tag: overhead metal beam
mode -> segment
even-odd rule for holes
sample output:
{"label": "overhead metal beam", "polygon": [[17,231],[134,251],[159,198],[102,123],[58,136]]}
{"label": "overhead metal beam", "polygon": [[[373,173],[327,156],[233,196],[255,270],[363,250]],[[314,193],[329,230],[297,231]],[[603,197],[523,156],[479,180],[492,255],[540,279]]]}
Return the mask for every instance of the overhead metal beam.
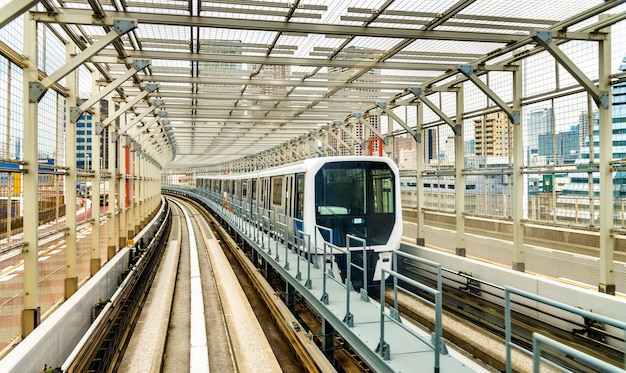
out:
{"label": "overhead metal beam", "polygon": [[144,77],[144,81],[151,81],[161,83],[183,83],[213,85],[258,85],[266,87],[289,87],[296,86],[306,88],[344,88],[374,90],[401,90],[406,88],[406,83],[394,83],[372,82],[350,81],[351,82],[326,80],[311,80],[277,79],[269,79],[221,77],[199,77],[168,75],[153,75],[155,74]]}
{"label": "overhead metal beam", "polygon": [[[353,67],[355,61],[347,59],[336,59],[274,56],[250,55],[237,55],[229,54],[178,52],[157,51],[128,51],[128,58],[144,59],[185,60],[203,62],[232,62],[234,58],[239,62],[254,65],[279,65],[288,66],[295,65],[307,67],[329,67],[346,68]],[[444,71],[448,69],[454,69],[457,64],[453,64],[402,62],[396,62],[372,61],[367,63],[369,68],[374,69],[408,70],[413,71]],[[110,51],[103,51],[90,59],[91,62],[108,63],[115,63],[119,57]]]}
{"label": "overhead metal beam", "polygon": [[39,2],[38,0],[30,0],[26,1],[22,0],[13,0],[3,5],[0,14],[0,28],[4,27],[4,26]]}
{"label": "overhead metal beam", "polygon": [[93,11],[78,9],[65,9],[63,14],[51,15],[46,12],[32,12],[33,18],[39,22],[93,25],[110,23],[112,18],[120,18],[141,19],[141,23],[146,24],[172,25],[194,27],[205,27],[244,30],[309,34],[319,34],[340,36],[355,35],[370,37],[407,39],[445,40],[502,43],[506,44],[517,42],[526,36],[503,33],[485,32],[468,32],[424,30],[405,28],[383,27],[367,27],[319,23],[271,21],[251,19],[234,19],[230,17],[217,17],[177,15],[156,13],[146,13],[114,11],[107,11],[107,17],[93,19]]}
{"label": "overhead metal beam", "polygon": [[174,115],[174,114],[169,117],[174,120],[205,123],[212,122],[218,123],[231,122],[249,123],[268,124],[279,126],[290,126],[294,123],[303,124],[301,123],[319,124],[328,120],[328,118],[321,118],[317,116],[311,118],[299,116],[291,117],[266,117],[258,118],[242,115],[231,115],[226,117],[220,116],[212,116],[188,114],[186,115]]}
{"label": "overhead metal beam", "polygon": [[510,120],[514,124],[520,124],[520,111],[514,111],[492,90],[475,74],[474,67],[471,65],[459,65],[458,71],[468,78],[471,82],[491,99],[498,106],[504,111],[506,112]]}
{"label": "overhead metal beam", "polygon": [[532,35],[533,39],[554,57],[585,89],[592,97],[598,106],[599,107],[608,108],[609,102],[609,91],[601,91],[576,65],[572,60],[563,53],[553,41],[553,32],[550,30],[537,30]]}
{"label": "overhead metal beam", "polygon": [[[201,100],[224,101],[236,101],[240,100],[251,101],[261,101],[265,102],[270,101],[278,101],[285,100],[299,102],[301,101],[310,103],[314,101],[310,96],[302,94],[278,95],[259,95],[234,93],[230,94],[226,93],[215,98],[213,97],[207,97],[202,94],[168,90],[168,87],[159,87],[159,95],[165,98],[176,98],[180,99],[193,98],[197,98]],[[315,101],[334,103],[343,103],[368,104],[370,100],[365,98],[343,97],[344,98],[332,97],[316,97]],[[382,96],[378,99],[383,99],[386,97]]]}
{"label": "overhead metal beam", "polygon": [[95,54],[104,48],[113,41],[135,28],[137,25],[137,20],[119,19],[113,20],[113,29],[99,39],[81,52],[60,68],[40,81],[33,82],[29,82],[29,102],[33,103],[38,102],[43,96],[48,88],[74,70]]}

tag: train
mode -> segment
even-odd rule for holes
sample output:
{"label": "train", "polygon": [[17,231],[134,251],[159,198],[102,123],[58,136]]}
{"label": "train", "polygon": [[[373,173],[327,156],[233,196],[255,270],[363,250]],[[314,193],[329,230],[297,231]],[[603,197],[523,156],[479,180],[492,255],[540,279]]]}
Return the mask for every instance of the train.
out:
{"label": "train", "polygon": [[[323,263],[323,241],[344,249],[350,246],[352,264],[363,268],[363,241],[366,247],[368,288],[379,286],[381,279],[381,268],[391,269],[392,252],[400,247],[402,232],[402,215],[399,171],[392,159],[376,156],[338,156],[312,158],[281,166],[247,173],[228,173],[216,175],[196,175],[196,187],[203,193],[210,192],[215,195],[226,196],[226,200],[248,211],[260,209],[274,220],[276,215],[285,217],[291,234],[303,231],[302,237],[310,237],[312,246],[317,241],[317,249],[313,248],[313,260]],[[333,273],[344,281],[347,273],[346,254],[334,252]],[[363,285],[363,271],[352,268],[351,278],[354,289],[360,289]],[[365,240],[348,239],[349,235]]]}

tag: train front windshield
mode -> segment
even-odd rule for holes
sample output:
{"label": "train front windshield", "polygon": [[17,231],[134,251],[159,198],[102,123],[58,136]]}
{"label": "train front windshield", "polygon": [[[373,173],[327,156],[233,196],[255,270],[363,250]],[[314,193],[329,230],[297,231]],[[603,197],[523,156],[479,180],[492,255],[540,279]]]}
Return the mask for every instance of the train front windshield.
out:
{"label": "train front windshield", "polygon": [[[346,247],[346,233],[365,239],[368,246],[373,245],[385,245],[391,235],[395,222],[395,205],[394,176],[392,170],[386,163],[378,162],[363,162],[355,161],[329,163],[323,166],[317,173],[315,177],[315,194],[316,224],[333,229],[333,238],[329,240],[329,234],[322,230],[324,238],[341,247]],[[360,242],[352,241],[350,247],[359,246]]]}

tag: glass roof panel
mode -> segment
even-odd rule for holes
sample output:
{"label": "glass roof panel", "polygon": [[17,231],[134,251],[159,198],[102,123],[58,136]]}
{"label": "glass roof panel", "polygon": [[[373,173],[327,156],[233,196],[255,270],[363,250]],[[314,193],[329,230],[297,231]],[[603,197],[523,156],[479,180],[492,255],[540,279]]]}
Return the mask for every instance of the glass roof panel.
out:
{"label": "glass roof panel", "polygon": [[[231,0],[76,0],[72,1],[44,0],[37,6],[42,10],[53,4],[71,21],[48,21],[58,37],[84,41],[84,47],[103,38],[112,25],[103,26],[102,20],[131,18],[137,20],[137,27],[100,51],[90,63],[107,75],[104,79],[114,79],[127,71],[135,59],[150,60],[150,66],[134,75],[121,89],[131,98],[149,83],[158,83],[158,89],[138,104],[147,107],[146,100],[163,99],[168,119],[177,127],[173,134],[178,145],[173,165],[183,166],[191,160],[205,164],[234,160],[286,142],[332,122],[375,107],[377,102],[414,99],[408,92],[409,87],[443,87],[458,80],[458,65],[469,64],[476,66],[509,64],[521,50],[531,54],[537,45],[529,36],[533,30],[551,28],[570,18],[577,17],[567,24],[568,31],[581,30],[599,21],[593,7],[606,6],[610,14],[626,11],[626,6],[615,0],[524,0],[467,0],[270,0],[239,1]],[[244,127],[251,130],[244,136],[256,146],[239,146],[237,133]],[[200,138],[192,133],[200,124],[211,130]],[[509,78],[506,72],[492,74],[494,80],[506,82]],[[506,98],[509,93],[502,82],[496,89]],[[539,59],[546,60],[542,55],[526,60],[527,67]],[[234,134],[225,135],[223,123],[228,123]]]}

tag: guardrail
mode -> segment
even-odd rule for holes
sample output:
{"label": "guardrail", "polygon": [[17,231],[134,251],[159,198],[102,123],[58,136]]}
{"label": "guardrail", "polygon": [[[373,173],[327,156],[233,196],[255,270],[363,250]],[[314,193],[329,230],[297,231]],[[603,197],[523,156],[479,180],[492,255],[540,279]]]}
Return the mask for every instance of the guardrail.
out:
{"label": "guardrail", "polygon": [[[507,286],[504,293],[505,299],[505,335],[506,357],[506,373],[512,373],[511,348],[515,348],[522,352],[533,356],[533,360],[538,359],[550,364],[552,363],[541,357],[541,343],[553,345],[560,348],[555,341],[548,341],[546,337],[537,336],[539,344],[538,348],[533,347],[534,352],[529,351],[523,347],[512,342],[511,309],[511,296],[512,294],[582,316],[601,323],[605,325],[609,325],[622,330],[624,333],[624,351],[626,351],[626,324],[625,322],[594,313],[556,301],[533,294],[522,290]],[[576,356],[581,357],[590,362],[595,362],[592,357],[580,351],[576,350]],[[624,370],[616,370],[623,373],[626,368],[626,354],[624,354]]]}
{"label": "guardrail", "polygon": [[434,362],[434,372],[440,372],[440,355],[447,352],[443,341],[442,322],[442,292],[431,288],[422,284],[399,273],[394,271],[381,268],[381,274],[383,277],[386,272],[393,278],[393,283],[394,299],[397,299],[397,293],[398,289],[402,289],[398,284],[399,279],[423,291],[432,295],[436,299],[434,303],[429,300],[414,293],[406,291],[407,294],[428,304],[435,307],[435,330],[431,341],[426,340],[412,329],[405,325],[401,322],[397,308],[393,309],[390,307],[389,315],[385,311],[385,287],[381,285],[380,294],[380,302],[381,306],[380,317],[380,339],[376,351],[382,356],[384,360],[390,360],[390,355],[391,345],[385,339],[385,319],[389,320],[401,327],[414,336],[433,349],[435,353]]}

